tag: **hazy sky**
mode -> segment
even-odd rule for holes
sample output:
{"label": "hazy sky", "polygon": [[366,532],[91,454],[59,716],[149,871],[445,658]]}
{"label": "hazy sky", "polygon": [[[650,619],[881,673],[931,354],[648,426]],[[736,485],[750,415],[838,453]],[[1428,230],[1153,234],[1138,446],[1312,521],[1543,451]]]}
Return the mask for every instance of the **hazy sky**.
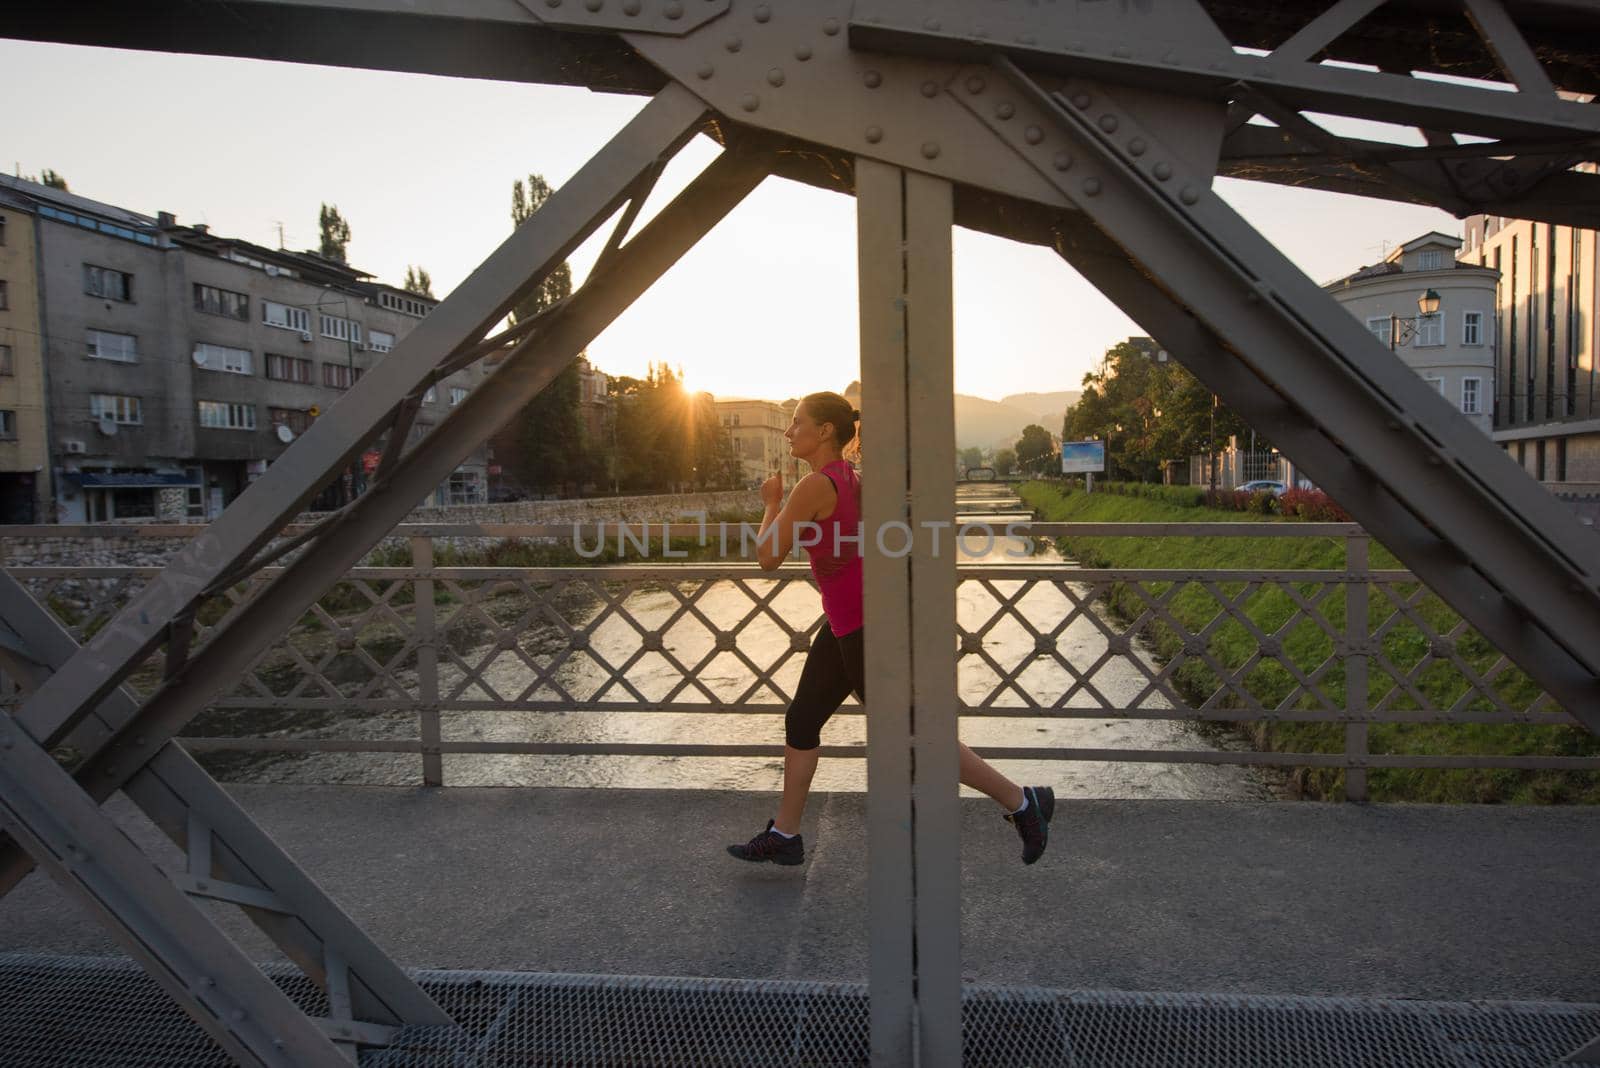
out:
{"label": "hazy sky", "polygon": [[[32,176],[49,167],[66,176],[73,192],[150,215],[170,210],[183,222],[272,247],[299,249],[316,247],[319,203],[336,203],[352,227],[351,264],[397,286],[413,262],[430,271],[437,296],[446,296],[509,232],[510,183],[532,171],[562,183],[642,106],[642,99],[557,88],[251,61],[0,41],[0,98],[34,101],[0,118],[0,165]],[[607,372],[639,375],[652,359],[682,365],[690,385],[722,395],[781,397],[843,386],[858,375],[853,199],[771,178],[589,348],[594,363]],[[956,388],[995,400],[1010,393],[1075,388],[1106,348],[1138,329],[1052,253],[961,230],[955,235]],[[1385,240],[1391,246],[1431,229],[1459,235],[1459,222],[1437,210],[1225,180],[1222,194],[1316,280],[1325,281],[1380,259]],[[675,160],[651,204],[680,189],[717,149],[703,137]],[[580,281],[598,250],[598,238],[572,258]]]}

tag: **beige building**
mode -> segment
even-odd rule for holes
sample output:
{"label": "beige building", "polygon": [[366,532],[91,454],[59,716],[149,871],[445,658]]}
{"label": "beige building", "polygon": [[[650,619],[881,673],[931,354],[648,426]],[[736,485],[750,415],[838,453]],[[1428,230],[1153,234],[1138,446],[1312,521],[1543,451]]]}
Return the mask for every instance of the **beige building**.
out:
{"label": "beige building", "polygon": [[730,435],[735,455],[739,459],[743,484],[751,487],[758,486],[773,473],[781,471],[786,488],[793,485],[810,469],[790,455],[785,432],[792,418],[793,402],[786,404],[767,400],[744,398],[729,398],[714,400],[718,416]]}
{"label": "beige building", "polygon": [[39,275],[34,214],[20,205],[0,202],[0,524],[45,522],[49,519],[49,454],[46,419],[42,321],[37,280]]}
{"label": "beige building", "polygon": [[1595,362],[1600,340],[1600,276],[1600,252],[1595,231],[1480,214],[1467,219],[1460,261],[1497,269],[1501,277],[1494,297],[1497,379],[1492,436],[1526,471],[1563,497],[1600,497],[1600,373]]}

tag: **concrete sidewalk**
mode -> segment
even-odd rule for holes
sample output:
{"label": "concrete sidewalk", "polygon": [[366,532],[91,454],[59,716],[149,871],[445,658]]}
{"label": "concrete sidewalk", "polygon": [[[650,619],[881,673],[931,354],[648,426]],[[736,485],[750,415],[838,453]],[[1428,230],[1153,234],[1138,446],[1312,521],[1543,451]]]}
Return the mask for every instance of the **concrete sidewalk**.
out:
{"label": "concrete sidewalk", "polygon": [[[1020,842],[988,801],[963,802],[963,958],[968,981],[1078,989],[1600,1002],[1600,931],[1595,903],[1600,874],[1600,809],[1578,809],[1068,800],[1058,804],[1049,853],[1031,869],[1018,861]],[[800,869],[741,864],[722,849],[759,831],[776,805],[773,796],[738,792],[518,789],[237,786],[230,790],[378,942],[407,967],[858,981],[867,978],[865,796],[815,794],[803,829],[809,857]],[[0,951],[113,954],[116,946],[37,873],[0,903]],[[169,857],[176,851],[121,798],[110,807],[140,844]],[[231,909],[216,913],[258,959],[275,959],[273,947]]]}

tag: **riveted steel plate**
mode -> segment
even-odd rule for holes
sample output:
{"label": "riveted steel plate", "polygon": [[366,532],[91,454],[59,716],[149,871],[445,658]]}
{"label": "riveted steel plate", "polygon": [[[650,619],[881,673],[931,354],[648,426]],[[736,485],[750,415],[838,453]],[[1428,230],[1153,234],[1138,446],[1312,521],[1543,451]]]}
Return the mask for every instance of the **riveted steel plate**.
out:
{"label": "riveted steel plate", "polygon": [[576,30],[621,31],[678,36],[686,35],[725,13],[731,0],[518,0],[522,5],[542,22],[555,28]]}

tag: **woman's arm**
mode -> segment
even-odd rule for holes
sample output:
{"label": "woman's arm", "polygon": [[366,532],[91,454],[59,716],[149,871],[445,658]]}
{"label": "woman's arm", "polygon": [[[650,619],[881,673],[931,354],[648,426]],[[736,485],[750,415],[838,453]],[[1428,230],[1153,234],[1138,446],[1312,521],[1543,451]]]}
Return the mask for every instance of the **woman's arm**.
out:
{"label": "woman's arm", "polygon": [[786,504],[780,505],[782,490],[781,475],[774,475],[761,487],[765,508],[759,535],[756,540],[759,563],[763,570],[774,570],[788,556],[797,540],[801,524],[813,521],[826,506],[833,487],[826,475],[814,472],[800,480],[791,493]]}

